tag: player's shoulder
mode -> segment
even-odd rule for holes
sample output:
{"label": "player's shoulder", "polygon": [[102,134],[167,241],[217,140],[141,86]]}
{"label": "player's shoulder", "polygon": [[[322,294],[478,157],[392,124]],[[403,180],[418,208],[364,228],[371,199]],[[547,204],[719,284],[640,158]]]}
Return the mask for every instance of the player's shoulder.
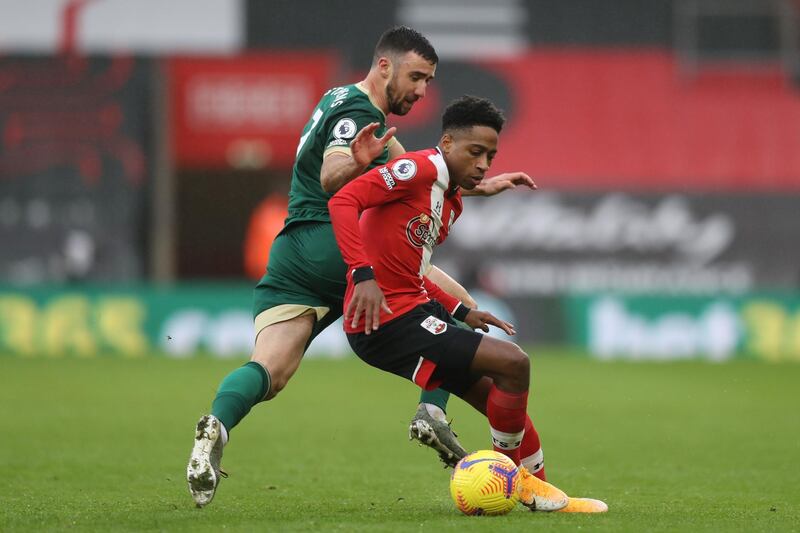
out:
{"label": "player's shoulder", "polygon": [[436,181],[438,173],[436,165],[432,162],[431,157],[435,157],[438,152],[435,148],[416,151],[408,152],[389,162],[386,165],[390,170],[394,177],[402,181],[409,181],[413,179],[428,181]]}
{"label": "player's shoulder", "polygon": [[368,95],[355,84],[351,84],[330,89],[323,95],[323,112],[330,115],[337,115],[351,113],[367,114],[382,118],[382,114],[371,102]]}

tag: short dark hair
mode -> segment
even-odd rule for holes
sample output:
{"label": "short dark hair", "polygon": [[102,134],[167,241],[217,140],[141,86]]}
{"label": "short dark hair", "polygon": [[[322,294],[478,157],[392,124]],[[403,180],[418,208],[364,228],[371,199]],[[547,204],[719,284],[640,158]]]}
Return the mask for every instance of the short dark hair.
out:
{"label": "short dark hair", "polygon": [[442,118],[442,131],[446,132],[452,130],[469,128],[473,126],[488,126],[500,133],[505,122],[505,118],[502,112],[489,99],[468,95],[464,95],[451,102],[444,111]]}
{"label": "short dark hair", "polygon": [[373,61],[377,61],[382,56],[393,54],[403,54],[413,51],[428,61],[434,64],[438,64],[439,59],[434,48],[425,36],[410,27],[404,26],[396,26],[384,32],[380,38],[376,46]]}

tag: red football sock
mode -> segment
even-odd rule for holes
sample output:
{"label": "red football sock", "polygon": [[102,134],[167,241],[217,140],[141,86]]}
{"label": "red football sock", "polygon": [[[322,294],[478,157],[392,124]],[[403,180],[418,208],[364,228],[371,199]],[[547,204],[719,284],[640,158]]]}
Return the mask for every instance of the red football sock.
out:
{"label": "red football sock", "polygon": [[508,456],[515,464],[520,465],[520,448],[524,435],[527,416],[526,412],[528,392],[516,393],[510,393],[499,390],[493,384],[487,399],[487,415],[490,425],[494,450]]}
{"label": "red football sock", "polygon": [[520,448],[521,463],[530,472],[541,480],[546,481],[546,477],[544,467],[544,462],[540,439],[538,434],[529,416],[526,415],[525,432]]}

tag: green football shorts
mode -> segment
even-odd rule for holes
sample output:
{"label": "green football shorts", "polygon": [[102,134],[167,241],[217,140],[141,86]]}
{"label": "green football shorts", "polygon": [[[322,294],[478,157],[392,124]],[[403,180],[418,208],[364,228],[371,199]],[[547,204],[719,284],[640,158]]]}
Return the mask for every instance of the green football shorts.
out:
{"label": "green football shorts", "polygon": [[254,290],[254,311],[256,336],[264,328],[272,324],[311,314],[315,315],[316,321],[310,341],[342,315],[343,301],[346,288],[346,267],[337,245],[331,224],[322,222],[294,223],[283,230],[274,241],[270,251],[267,271]]}

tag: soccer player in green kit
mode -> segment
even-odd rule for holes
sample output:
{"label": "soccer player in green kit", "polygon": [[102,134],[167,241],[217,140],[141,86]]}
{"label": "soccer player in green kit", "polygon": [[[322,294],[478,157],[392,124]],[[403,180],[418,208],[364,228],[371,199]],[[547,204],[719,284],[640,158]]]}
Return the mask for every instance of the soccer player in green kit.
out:
{"label": "soccer player in green kit", "polygon": [[[228,432],[239,423],[256,403],[274,398],[296,371],[311,340],[341,316],[346,283],[346,270],[332,230],[327,204],[333,194],[355,177],[404,153],[404,148],[393,136],[396,128],[385,128],[387,114],[405,115],[424,94],[435,73],[438,58],[434,49],[424,36],[407,27],[396,27],[385,32],[376,46],[372,66],[365,79],[356,84],[331,89],[323,95],[301,135],[292,175],[288,216],[283,229],[271,247],[267,272],[254,290],[254,307],[256,342],[250,361],[227,375],[220,384],[212,404],[211,414],[203,416],[197,424],[194,444],[187,469],[187,479],[192,497],[199,507],[211,502],[219,482],[222,450],[228,439]],[[449,393],[436,390],[423,393],[410,428],[411,436],[434,448],[450,467],[466,454],[447,423],[444,415]],[[487,180],[473,194],[489,196],[521,184],[535,189],[534,181],[523,173],[509,173]],[[463,288],[443,272],[433,267],[426,275],[450,294],[472,308],[476,305]]]}

